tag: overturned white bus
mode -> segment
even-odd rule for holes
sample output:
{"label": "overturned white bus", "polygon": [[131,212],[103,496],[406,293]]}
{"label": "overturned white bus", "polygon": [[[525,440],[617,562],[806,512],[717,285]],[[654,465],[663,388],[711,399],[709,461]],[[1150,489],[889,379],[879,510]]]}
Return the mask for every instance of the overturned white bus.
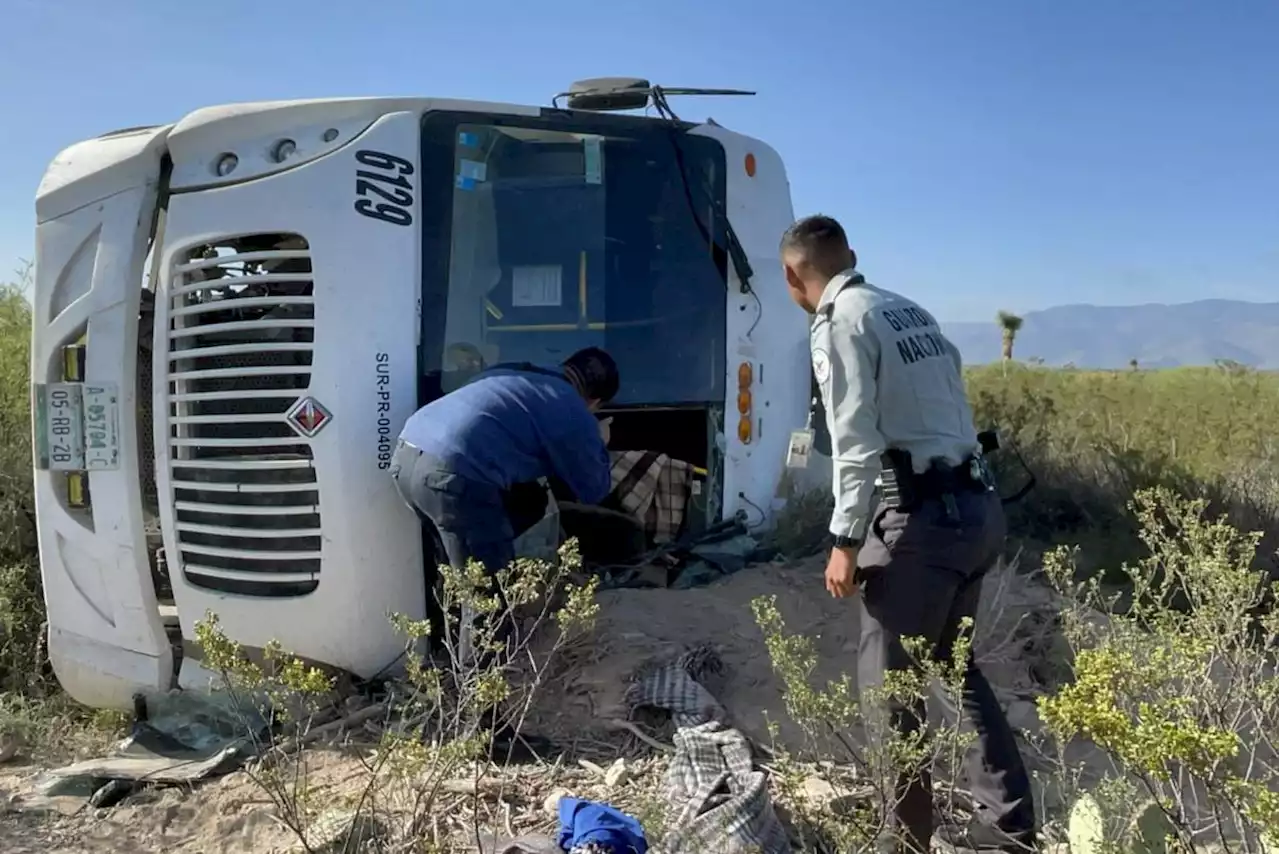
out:
{"label": "overturned white bus", "polygon": [[664,90],[637,80],[578,83],[563,109],[428,98],[371,98],[252,103],[201,109],[170,125],[124,130],[73,145],[55,158],[39,187],[32,369],[38,527],[53,669],[69,694],[91,706],[128,708],[137,693],[167,689],[200,672],[188,644],[196,622],[212,609],[230,637],[252,648],[273,639],[300,655],[370,676],[396,657],[402,645],[386,618],[393,611],[421,617],[434,556],[387,475],[394,440],[408,415],[483,364],[517,361],[551,364],[584,345],[604,346],[619,362],[623,386],[613,406],[612,448],[656,450],[695,469],[684,526],[711,526],[739,512],[766,516],[782,475],[789,432],[806,420],[810,399],[806,320],[789,300],[776,257],[779,236],[794,217],[784,164],[769,146],[714,124],[686,124],[671,114]]}

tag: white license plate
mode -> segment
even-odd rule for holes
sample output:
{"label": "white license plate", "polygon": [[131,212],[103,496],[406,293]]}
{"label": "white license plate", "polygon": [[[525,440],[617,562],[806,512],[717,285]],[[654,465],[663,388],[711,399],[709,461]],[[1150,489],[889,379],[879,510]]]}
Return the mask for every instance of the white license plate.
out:
{"label": "white license plate", "polygon": [[60,471],[92,471],[117,469],[119,461],[118,402],[118,387],[112,383],[52,383],[36,385],[34,391],[36,454],[36,468]]}

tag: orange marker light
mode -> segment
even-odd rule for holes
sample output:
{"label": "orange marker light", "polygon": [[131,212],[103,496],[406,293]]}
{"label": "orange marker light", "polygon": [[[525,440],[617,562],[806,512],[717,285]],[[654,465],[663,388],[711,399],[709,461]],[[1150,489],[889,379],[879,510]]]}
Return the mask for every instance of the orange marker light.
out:
{"label": "orange marker light", "polygon": [[752,363],[744,361],[738,367],[738,384],[737,407],[741,417],[738,426],[738,438],[744,444],[750,444],[753,432],[751,421],[752,398],[751,387],[754,373]]}
{"label": "orange marker light", "polygon": [[744,166],[746,174],[750,177],[754,177],[756,173],[757,167],[756,159],[753,153],[746,153],[744,160]]}

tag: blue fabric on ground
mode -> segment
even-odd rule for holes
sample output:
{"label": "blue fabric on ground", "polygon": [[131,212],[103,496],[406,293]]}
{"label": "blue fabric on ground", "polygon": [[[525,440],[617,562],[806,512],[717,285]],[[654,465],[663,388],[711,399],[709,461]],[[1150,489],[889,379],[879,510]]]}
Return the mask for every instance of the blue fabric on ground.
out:
{"label": "blue fabric on ground", "polygon": [[608,805],[565,796],[559,801],[558,814],[560,825],[558,839],[561,848],[568,851],[577,846],[589,843],[612,847],[616,854],[646,854],[648,847],[642,827],[636,819]]}

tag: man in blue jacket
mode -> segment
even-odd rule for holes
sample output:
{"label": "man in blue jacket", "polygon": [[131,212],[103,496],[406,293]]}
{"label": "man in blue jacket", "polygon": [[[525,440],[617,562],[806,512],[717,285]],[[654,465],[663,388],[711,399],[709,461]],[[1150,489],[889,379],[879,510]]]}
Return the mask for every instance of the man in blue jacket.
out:
{"label": "man in blue jacket", "polygon": [[556,371],[525,365],[496,365],[468,383],[423,407],[406,421],[389,470],[401,496],[436,533],[450,566],[463,567],[469,558],[479,561],[493,574],[513,561],[516,532],[509,511],[511,491],[544,477],[559,479],[583,504],[598,504],[611,492],[610,460],[606,447],[607,422],[599,422],[593,413],[617,394],[620,376],[612,356],[597,347],[574,352]]}

